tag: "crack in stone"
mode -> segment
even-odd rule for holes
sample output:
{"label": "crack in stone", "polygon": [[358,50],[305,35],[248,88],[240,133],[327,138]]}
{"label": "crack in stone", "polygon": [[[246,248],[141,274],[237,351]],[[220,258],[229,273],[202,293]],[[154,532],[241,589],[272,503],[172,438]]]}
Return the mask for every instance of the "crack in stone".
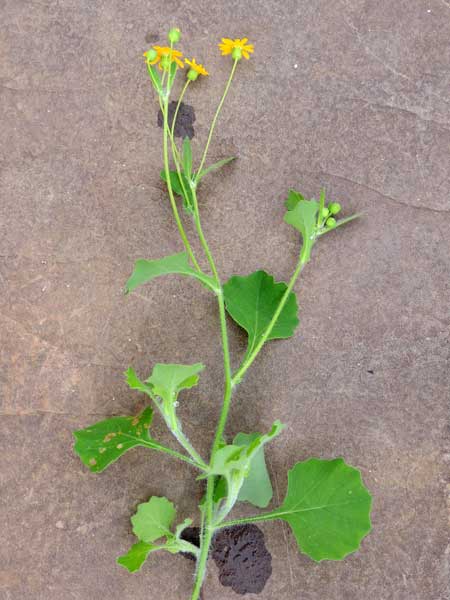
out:
{"label": "crack in stone", "polygon": [[368,99],[362,98],[346,97],[346,99],[356,102],[360,102],[365,104],[366,106],[375,108],[384,109],[388,109],[408,114],[413,116],[427,123],[432,123],[438,125],[446,131],[450,132],[450,129],[445,126],[449,124],[448,123],[429,118],[431,119],[426,118],[417,112],[413,110],[394,105],[388,104],[371,103]]}
{"label": "crack in stone", "polygon": [[305,171],[313,174],[317,174],[343,180],[349,183],[368,190],[389,201],[394,204],[398,205],[403,206],[411,210],[419,210],[427,212],[439,213],[440,214],[445,213],[449,213],[450,209],[440,209],[428,207],[424,207],[411,204],[392,197],[378,190],[360,182],[351,179],[344,176],[338,175],[329,172],[323,171],[319,171],[317,172]]}

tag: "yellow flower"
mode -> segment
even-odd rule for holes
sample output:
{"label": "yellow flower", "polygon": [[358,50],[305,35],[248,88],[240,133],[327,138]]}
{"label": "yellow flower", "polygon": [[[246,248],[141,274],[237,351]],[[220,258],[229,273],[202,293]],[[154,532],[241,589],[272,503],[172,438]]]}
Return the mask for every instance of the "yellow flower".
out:
{"label": "yellow flower", "polygon": [[198,74],[205,76],[209,75],[209,74],[203,65],[196,63],[195,57],[191,60],[185,59],[185,63],[188,64],[191,69],[192,70]]}
{"label": "yellow flower", "polygon": [[[218,45],[223,55],[234,54],[232,58],[241,57],[238,55],[242,54],[246,59],[250,59],[250,53],[254,53],[254,48],[253,44],[247,44],[249,38],[236,39],[222,38],[222,42]],[[235,53],[232,52],[236,49]]]}
{"label": "yellow flower", "polygon": [[166,61],[170,60],[171,63],[175,61],[179,68],[184,68],[184,63],[179,59],[183,56],[181,51],[172,49],[169,47],[152,46],[154,47],[152,49],[144,53],[144,55],[150,65],[154,65],[158,63],[159,68],[162,69],[161,62],[162,58]]}

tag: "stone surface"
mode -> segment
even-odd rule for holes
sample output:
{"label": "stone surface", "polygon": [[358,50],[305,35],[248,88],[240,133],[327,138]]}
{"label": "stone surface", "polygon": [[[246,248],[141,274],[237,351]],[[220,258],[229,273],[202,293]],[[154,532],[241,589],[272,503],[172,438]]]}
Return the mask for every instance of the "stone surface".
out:
{"label": "stone surface", "polygon": [[[259,598],[291,600],[448,600],[448,512],[446,506],[446,423],[448,418],[450,142],[450,5],[447,0],[234,1],[165,3],[112,0],[49,0],[45,2],[2,1],[0,30],[0,205],[0,357],[1,600],[90,600],[94,598],[187,600],[194,565],[178,556],[155,554],[139,574],[130,575],[113,562],[133,542],[128,519],[137,505],[153,494],[169,495],[182,517],[194,516],[201,493],[188,466],[140,449],[129,453],[101,475],[90,474],[73,455],[71,431],[104,416],[138,411],[144,399],[126,389],[121,373],[131,364],[144,376],[155,362],[205,362],[200,388],[185,393],[180,408],[188,433],[203,454],[207,453],[219,408],[222,374],[215,300],[195,282],[168,277],[125,298],[121,291],[137,257],[155,258],[181,250],[159,175],[162,158],[156,107],[141,56],[174,23],[183,30],[183,47],[206,65],[212,76],[195,84],[186,99],[197,115],[193,148],[198,155],[231,64],[216,51],[219,37],[247,35],[255,45],[255,56],[240,65],[209,154],[211,162],[234,153],[240,159],[205,182],[200,195],[204,226],[224,278],[264,267],[280,280],[289,277],[297,252],[297,234],[282,223],[284,195],[291,185],[310,196],[326,185],[330,197],[367,217],[321,240],[298,288],[302,322],[295,338],[269,344],[236,393],[227,433],[267,429],[276,417],[289,425],[267,454],[277,496],[284,497],[287,469],[298,459],[341,456],[362,469],[365,482],[374,494],[373,531],[359,552],[342,563],[314,563],[297,552],[291,533],[280,523],[263,524],[266,542],[273,558],[273,574]],[[205,586],[205,599],[233,600],[234,592],[220,586],[212,560]],[[234,365],[244,350],[244,335],[230,323]],[[159,420],[153,429],[164,443],[172,443]],[[250,514],[253,509],[243,505],[235,514]]]}

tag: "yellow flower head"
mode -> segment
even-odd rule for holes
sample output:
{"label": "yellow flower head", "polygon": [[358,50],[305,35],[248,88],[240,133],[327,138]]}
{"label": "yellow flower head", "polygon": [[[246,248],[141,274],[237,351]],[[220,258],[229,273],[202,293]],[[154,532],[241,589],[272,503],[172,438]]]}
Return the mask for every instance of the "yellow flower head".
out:
{"label": "yellow flower head", "polygon": [[147,61],[150,65],[158,64],[159,68],[162,69],[161,60],[166,61],[175,62],[179,68],[184,68],[184,63],[179,59],[183,56],[181,51],[172,49],[169,47],[152,46],[154,47],[152,49],[144,53]]}
{"label": "yellow flower head", "polygon": [[236,39],[222,38],[222,42],[218,45],[223,55],[233,54],[233,58],[240,58],[240,55],[244,56],[244,58],[249,59],[250,57],[250,53],[254,53],[254,48],[253,44],[247,44],[249,38]]}
{"label": "yellow flower head", "polygon": [[209,74],[203,65],[196,63],[196,62],[195,58],[192,58],[192,60],[185,59],[185,63],[189,65],[190,69],[194,71],[196,73],[204,76],[208,76]]}

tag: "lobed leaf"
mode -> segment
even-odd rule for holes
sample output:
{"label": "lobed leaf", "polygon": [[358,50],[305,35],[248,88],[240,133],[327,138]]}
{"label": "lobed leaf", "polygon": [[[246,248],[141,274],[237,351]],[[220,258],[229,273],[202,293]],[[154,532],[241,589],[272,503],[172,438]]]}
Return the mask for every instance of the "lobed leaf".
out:
{"label": "lobed leaf", "polygon": [[362,481],[360,470],[346,464],[342,458],[327,460],[313,458],[298,463],[288,472],[288,489],[283,504],[276,510],[266,515],[267,518],[279,518],[284,520],[290,525],[301,551],[316,561],[327,560],[340,560],[358,549],[363,538],[367,535],[371,528],[370,514],[372,498]]}
{"label": "lobed leaf", "polygon": [[[283,282],[275,283],[274,278],[261,269],[247,276],[232,276],[223,287],[224,297],[227,311],[230,315],[248,334],[248,342],[247,355],[250,354],[269,324],[288,286]],[[298,311],[297,300],[295,294],[291,292],[286,303],[273,328],[267,340],[287,338],[292,336],[299,322],[297,315]]]}
{"label": "lobed leaf", "polygon": [[176,515],[176,511],[174,505],[167,498],[152,496],[149,501],[138,505],[136,514],[131,517],[134,533],[140,540],[149,544],[163,537],[173,537],[170,527]]}
{"label": "lobed leaf", "polygon": [[176,400],[179,392],[184,389],[188,389],[197,385],[199,378],[199,373],[204,369],[204,365],[200,363],[190,365],[166,364],[155,364],[151,376],[145,381],[151,388],[153,393],[168,402],[172,402]]}
{"label": "lobed leaf", "polygon": [[146,407],[138,416],[120,417],[114,417],[99,422],[84,429],[73,432],[76,441],[74,447],[75,451],[86,466],[93,472],[100,472],[116,460],[127,451],[136,446],[142,445],[159,449],[159,444],[151,439],[148,432],[153,416],[153,411],[151,407]]}

